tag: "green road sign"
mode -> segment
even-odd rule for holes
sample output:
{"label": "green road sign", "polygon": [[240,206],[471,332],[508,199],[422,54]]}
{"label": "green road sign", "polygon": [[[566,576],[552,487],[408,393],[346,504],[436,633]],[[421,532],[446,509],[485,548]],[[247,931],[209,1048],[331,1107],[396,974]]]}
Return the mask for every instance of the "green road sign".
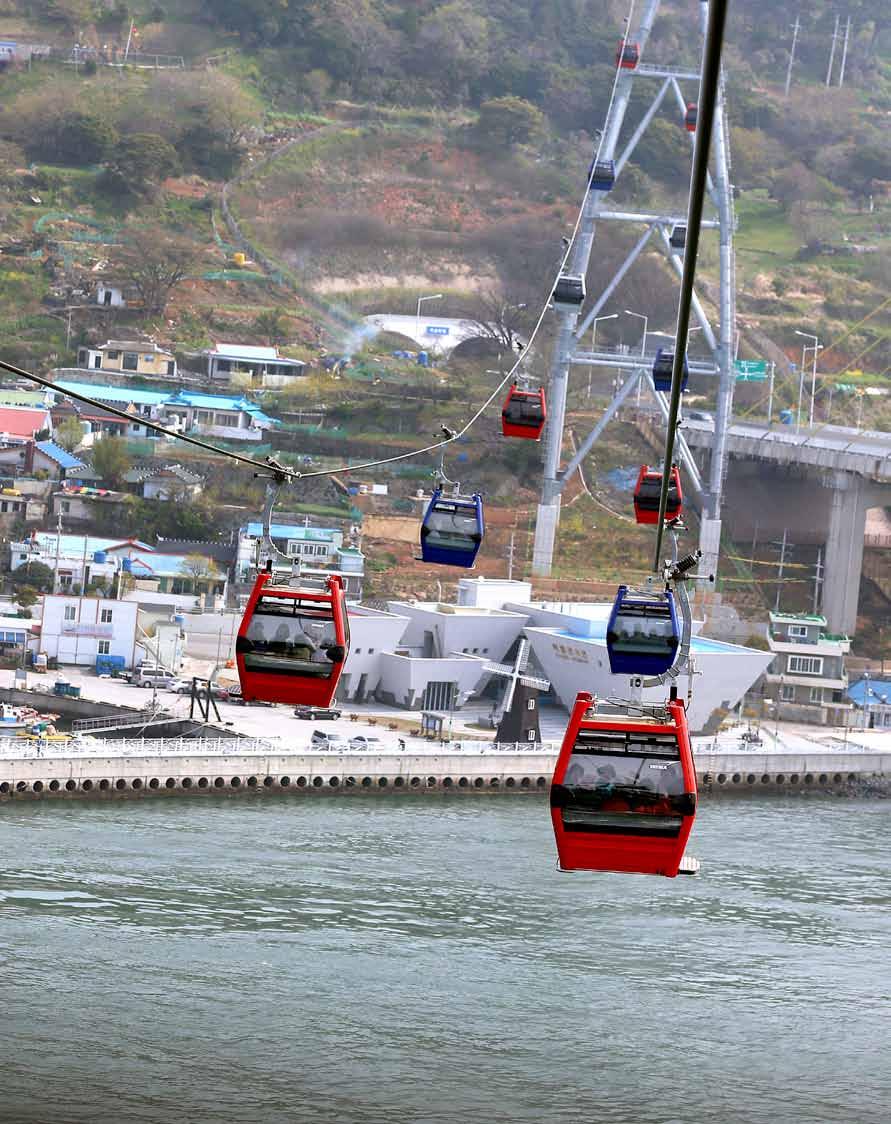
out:
{"label": "green road sign", "polygon": [[761,360],[735,360],[735,369],[737,381],[763,381],[767,379],[767,374],[768,366],[767,361]]}

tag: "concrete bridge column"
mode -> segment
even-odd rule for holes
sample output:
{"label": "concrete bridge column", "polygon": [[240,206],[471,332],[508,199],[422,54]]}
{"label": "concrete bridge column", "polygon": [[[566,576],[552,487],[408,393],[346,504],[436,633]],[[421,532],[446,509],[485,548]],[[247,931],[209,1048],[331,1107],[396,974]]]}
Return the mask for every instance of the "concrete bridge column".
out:
{"label": "concrete bridge column", "polygon": [[827,619],[830,632],[851,634],[855,631],[867,510],[877,503],[877,490],[862,478],[846,472],[835,472],[827,483],[831,490],[829,525],[826,545],[825,574],[822,601],[823,614]]}

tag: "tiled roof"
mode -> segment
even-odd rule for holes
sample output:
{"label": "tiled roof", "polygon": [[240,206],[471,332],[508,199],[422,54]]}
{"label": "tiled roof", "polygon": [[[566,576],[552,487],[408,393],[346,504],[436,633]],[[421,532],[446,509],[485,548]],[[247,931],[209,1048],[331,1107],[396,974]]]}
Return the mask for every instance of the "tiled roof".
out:
{"label": "tiled roof", "polygon": [[130,403],[146,405],[160,405],[170,400],[171,396],[168,392],[149,391],[126,387],[109,386],[64,380],[60,380],[53,385],[60,391],[71,390],[92,398],[113,403]]}
{"label": "tiled roof", "polygon": [[867,680],[863,679],[849,686],[847,694],[850,699],[860,706],[865,706],[867,698],[866,692],[869,691],[868,699],[869,705],[886,705],[891,704],[891,680],[871,677]]}
{"label": "tiled roof", "polygon": [[0,433],[6,433],[13,437],[32,438],[34,434],[48,425],[49,421],[49,416],[47,408],[35,408],[12,406],[0,406]]}

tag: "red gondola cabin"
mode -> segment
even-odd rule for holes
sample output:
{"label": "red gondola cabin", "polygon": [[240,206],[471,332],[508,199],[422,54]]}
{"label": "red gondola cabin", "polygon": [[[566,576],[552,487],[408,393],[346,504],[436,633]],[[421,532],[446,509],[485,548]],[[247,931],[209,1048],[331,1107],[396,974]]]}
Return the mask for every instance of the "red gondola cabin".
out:
{"label": "red gondola cabin", "polygon": [[[657,524],[662,481],[662,473],[645,465],[640,468],[633,499],[635,519],[638,524],[653,525]],[[672,466],[670,477],[665,517],[667,521],[678,518],[682,511],[683,500],[679,470],[677,466]]]}
{"label": "red gondola cabin", "polygon": [[628,42],[623,40],[619,42],[616,53],[615,63],[617,68],[629,69],[633,70],[638,66],[640,59],[640,48],[638,43]]}
{"label": "red gondola cabin", "polygon": [[236,642],[236,660],[244,700],[327,707],[331,705],[349,648],[349,627],[342,579],[338,576],[328,577],[324,588],[305,588],[275,583],[273,574],[261,571],[248,601]]}
{"label": "red gondola cabin", "polygon": [[536,440],[540,438],[546,419],[546,406],[544,389],[532,390],[519,389],[515,383],[510,389],[502,409],[502,431],[505,436]]}
{"label": "red gondola cabin", "polygon": [[698,107],[696,103],[687,103],[684,119],[685,129],[691,133],[695,133],[697,125],[698,113]]}
{"label": "red gondola cabin", "polygon": [[576,700],[554,772],[550,801],[560,869],[650,874],[674,877],[678,873],[695,816],[697,797],[695,772],[683,703],[674,698],[652,716],[613,703],[596,704],[591,695],[582,691]]}

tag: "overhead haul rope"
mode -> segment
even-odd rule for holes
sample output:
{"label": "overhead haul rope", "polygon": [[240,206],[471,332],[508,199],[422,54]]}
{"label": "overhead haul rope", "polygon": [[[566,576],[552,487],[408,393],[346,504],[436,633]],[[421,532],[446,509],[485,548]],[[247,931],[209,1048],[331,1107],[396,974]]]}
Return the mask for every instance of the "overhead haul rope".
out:
{"label": "overhead haul rope", "polygon": [[[353,473],[409,459],[442,449],[464,436],[487,410],[522,363],[526,352],[537,336],[550,305],[549,297],[544,303],[524,349],[490,395],[464,425],[456,432],[442,425],[443,438],[416,450],[356,465],[347,464],[331,469],[303,472],[291,469],[272,461],[276,477],[284,482],[330,476],[345,472]],[[134,415],[74,390],[61,388],[50,380],[0,359],[0,369],[132,424]],[[246,455],[223,449],[140,416],[138,422],[148,429],[218,456],[223,456],[268,474],[271,461],[261,461]],[[603,143],[604,131],[601,135],[586,186],[586,193],[577,213],[571,236],[566,246],[549,293],[553,290],[568,261],[580,226],[594,173]],[[617,67],[606,115],[607,121],[614,101],[620,71]],[[635,0],[631,0],[621,47],[626,45]]]}
{"label": "overhead haul rope", "polygon": [[675,440],[679,416],[684,363],[686,355],[690,313],[701,223],[708,171],[709,156],[720,78],[722,44],[727,11],[727,0],[710,0],[700,80],[698,110],[687,216],[687,231],[675,337],[670,402],[657,524],[654,569],[658,574],[662,568],[661,557]]}

